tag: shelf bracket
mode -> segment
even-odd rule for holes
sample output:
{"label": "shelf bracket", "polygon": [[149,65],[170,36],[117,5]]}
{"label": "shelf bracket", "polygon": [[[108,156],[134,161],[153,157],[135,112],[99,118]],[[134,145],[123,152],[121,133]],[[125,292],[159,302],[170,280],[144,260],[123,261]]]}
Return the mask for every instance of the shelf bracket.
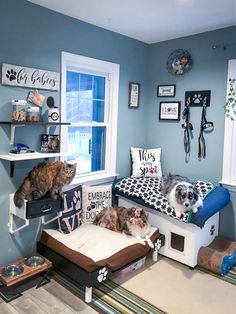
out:
{"label": "shelf bracket", "polygon": [[45,130],[46,128],[46,134],[48,135],[50,131],[50,127],[52,127],[50,125],[46,125]]}
{"label": "shelf bracket", "polygon": [[45,216],[42,216],[42,224],[45,225],[57,219],[62,216],[62,211],[61,211],[59,212],[58,212],[56,216],[51,219],[47,220],[45,220]]}
{"label": "shelf bracket", "polygon": [[26,125],[24,124],[20,124],[18,125],[11,125],[11,130],[10,141],[10,145],[14,145],[15,131],[16,127],[21,127]]}
{"label": "shelf bracket", "polygon": [[[15,206],[14,201],[14,194],[10,194],[9,211],[9,224],[8,222],[9,231],[12,235],[13,234],[18,231],[23,229],[24,228],[29,225],[29,220],[27,219],[25,214],[26,202],[24,202],[24,204],[22,208],[19,208]],[[24,222],[17,228],[14,228],[14,220],[15,222],[14,216]]]}
{"label": "shelf bracket", "polygon": [[46,124],[45,129],[46,134],[49,134],[50,132],[50,128],[54,127],[54,128],[58,126],[59,125],[55,123],[55,125],[53,125],[53,122],[52,124],[48,125],[50,124]]}
{"label": "shelf bracket", "polygon": [[10,213],[9,218],[9,224],[8,222],[9,231],[12,235],[13,234],[18,231],[22,230],[24,228],[29,225],[29,220],[27,219],[21,219],[23,220],[23,224],[19,227],[14,229],[14,216],[17,217],[16,215]]}
{"label": "shelf bracket", "polygon": [[10,161],[10,177],[13,177],[14,175],[14,170],[15,162],[14,161]]}

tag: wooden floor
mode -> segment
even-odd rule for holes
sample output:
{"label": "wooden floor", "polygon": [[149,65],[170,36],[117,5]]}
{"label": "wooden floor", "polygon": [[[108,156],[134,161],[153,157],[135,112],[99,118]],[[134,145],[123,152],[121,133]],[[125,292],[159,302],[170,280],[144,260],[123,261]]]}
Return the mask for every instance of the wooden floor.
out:
{"label": "wooden floor", "polygon": [[18,313],[27,314],[43,314],[47,313],[54,314],[71,314],[78,313],[89,314],[98,313],[80,299],[62,286],[53,279],[52,278],[51,282],[37,289],[34,287],[24,292],[22,296],[14,300],[9,303],[5,303],[0,297],[0,314],[14,314]]}

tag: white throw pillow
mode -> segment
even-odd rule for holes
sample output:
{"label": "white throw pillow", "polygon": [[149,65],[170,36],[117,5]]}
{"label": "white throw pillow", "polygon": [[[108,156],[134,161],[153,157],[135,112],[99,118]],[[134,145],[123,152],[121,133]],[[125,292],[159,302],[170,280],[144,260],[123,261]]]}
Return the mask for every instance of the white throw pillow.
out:
{"label": "white throw pillow", "polygon": [[161,177],[162,175],[161,164],[160,160],[161,152],[161,148],[147,149],[137,148],[131,147],[132,170],[132,177]]}
{"label": "white throw pillow", "polygon": [[82,220],[83,224],[93,223],[94,220],[96,216],[103,208],[110,207],[112,206],[112,185],[89,186],[84,185],[82,187]]}

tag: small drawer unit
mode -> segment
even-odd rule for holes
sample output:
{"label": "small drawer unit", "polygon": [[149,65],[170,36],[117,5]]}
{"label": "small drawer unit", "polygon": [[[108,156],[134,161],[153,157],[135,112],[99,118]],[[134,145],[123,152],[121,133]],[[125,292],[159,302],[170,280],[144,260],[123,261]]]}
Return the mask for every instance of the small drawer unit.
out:
{"label": "small drawer unit", "polygon": [[58,212],[63,210],[63,207],[62,200],[59,196],[58,199],[54,200],[52,198],[48,197],[49,198],[38,199],[40,200],[35,200],[28,202],[26,202],[26,218],[29,219],[35,218]]}
{"label": "small drawer unit", "polygon": [[[42,217],[41,222],[45,225],[61,217],[63,209],[63,200],[59,197],[55,200],[49,197],[41,198],[41,199],[28,202],[29,201],[24,201],[24,205],[20,208],[16,207],[14,203],[14,193],[10,194],[9,207],[9,224],[8,222],[9,232],[12,234],[23,229],[24,228],[29,225],[29,219],[35,218]],[[15,224],[15,217],[19,221],[20,219],[21,224],[19,223]],[[46,215],[50,215],[49,219],[47,220],[44,218],[48,216]]]}

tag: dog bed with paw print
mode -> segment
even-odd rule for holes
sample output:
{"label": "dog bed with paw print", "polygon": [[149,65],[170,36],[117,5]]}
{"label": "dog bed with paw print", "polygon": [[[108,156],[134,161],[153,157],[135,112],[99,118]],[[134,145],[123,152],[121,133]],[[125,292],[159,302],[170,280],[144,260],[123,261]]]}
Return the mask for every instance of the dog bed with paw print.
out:
{"label": "dog bed with paw print", "polygon": [[[73,263],[88,272],[91,272],[104,266],[108,267],[111,271],[115,271],[135,260],[147,255],[151,249],[148,244],[144,245],[140,244],[136,238],[122,233],[112,231],[102,227],[90,224],[80,226],[72,232],[68,234],[62,234],[59,230],[51,229],[44,229],[41,236],[40,243],[57,253],[66,258]],[[154,227],[151,227],[150,236],[151,241],[154,242],[159,238],[160,234],[158,229]]]}
{"label": "dog bed with paw print", "polygon": [[200,196],[204,201],[203,206],[197,213],[193,214],[189,218],[189,213],[184,213],[181,218],[176,217],[175,211],[165,196],[160,191],[160,178],[150,178],[146,177],[142,178],[125,177],[116,181],[113,185],[113,193],[129,199],[140,205],[162,212],[174,218],[182,220],[184,222],[190,222],[202,227],[203,227],[207,219],[224,207],[229,201],[229,191],[222,187],[217,187],[213,182],[197,181],[195,184]]}

